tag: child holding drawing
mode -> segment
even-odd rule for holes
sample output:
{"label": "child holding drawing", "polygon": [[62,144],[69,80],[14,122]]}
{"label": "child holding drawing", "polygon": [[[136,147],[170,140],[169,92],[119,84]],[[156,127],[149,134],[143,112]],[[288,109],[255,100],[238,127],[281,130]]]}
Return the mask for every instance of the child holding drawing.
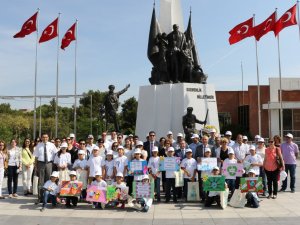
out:
{"label": "child holding drawing", "polygon": [[[175,171],[166,171],[166,202],[167,204],[170,200],[171,196],[171,188],[173,192],[173,202],[176,203],[177,203],[177,189],[175,187]],[[169,157],[173,157],[174,159],[174,149],[173,147],[169,147],[167,151],[167,158]]]}
{"label": "child holding drawing", "polygon": [[156,195],[157,201],[158,202],[160,202],[161,198],[160,197],[160,186],[161,174],[159,170],[159,164],[160,158],[158,155],[158,149],[155,145],[152,150],[152,158],[151,156],[148,163],[148,167],[149,173],[151,177],[154,182]]}
{"label": "child holding drawing", "polygon": [[[95,180],[90,184],[93,185],[94,185],[100,188],[105,188],[107,187],[107,183],[102,179],[102,173],[100,172],[96,172],[95,175]],[[93,202],[92,207],[94,210],[96,207],[100,209],[104,209],[105,208],[105,204],[103,203]]]}
{"label": "child holding drawing", "polygon": [[[73,206],[76,207],[78,202],[78,197],[76,196],[67,196],[66,199],[66,206],[67,208],[71,208],[71,202]],[[77,182],[77,175],[76,171],[72,171],[69,173],[70,179],[71,184],[73,182]]]}
{"label": "child holding drawing", "polygon": [[84,150],[79,150],[78,153],[78,159],[76,159],[73,165],[73,169],[77,172],[78,180],[79,181],[83,183],[82,189],[81,198],[82,199],[84,200],[86,197],[87,181],[88,177],[87,172],[87,161],[85,158],[86,154]]}
{"label": "child holding drawing", "polygon": [[[233,164],[237,163],[237,159],[236,161],[233,149],[230,148],[228,151],[228,157],[230,158],[226,158],[223,163],[223,165],[232,164]],[[235,189],[235,185],[236,179],[227,179],[225,180],[228,186],[230,192],[230,196],[232,196],[232,193],[233,195]]]}
{"label": "child holding drawing", "polygon": [[59,191],[58,180],[59,174],[57,171],[53,171],[50,177],[50,180],[46,181],[46,182],[43,187],[43,202],[42,207],[40,210],[41,212],[44,211],[48,201],[50,199],[51,202],[53,207],[55,207],[57,203],[56,198],[57,195]]}

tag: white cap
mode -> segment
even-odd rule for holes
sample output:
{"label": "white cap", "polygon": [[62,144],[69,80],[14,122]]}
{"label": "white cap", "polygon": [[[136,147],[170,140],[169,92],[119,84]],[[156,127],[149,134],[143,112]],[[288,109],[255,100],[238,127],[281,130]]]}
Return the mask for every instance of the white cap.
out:
{"label": "white cap", "polygon": [[136,146],[140,146],[139,145],[143,146],[143,142],[141,141],[137,141]]}
{"label": "white cap", "polygon": [[100,150],[98,146],[94,146],[93,149],[94,150]]}
{"label": "white cap", "polygon": [[134,150],[134,154],[141,154],[141,149],[137,148]]}
{"label": "white cap", "polygon": [[199,135],[197,134],[193,134],[191,138],[194,139],[195,138],[199,138]]}
{"label": "white cap", "polygon": [[256,141],[259,142],[265,142],[264,138],[260,138]]}
{"label": "white cap", "polygon": [[71,138],[75,138],[75,134],[74,133],[70,133],[69,137]]}
{"label": "white cap", "polygon": [[255,135],[255,139],[258,139],[262,137],[259,135]]}
{"label": "white cap", "polygon": [[55,177],[58,178],[59,176],[59,172],[57,171],[53,171],[51,175],[51,177]]}
{"label": "white cap", "polygon": [[232,136],[232,132],[230,131],[226,131],[225,136]]}
{"label": "white cap", "polygon": [[214,166],[216,167],[213,167],[213,170],[220,170],[218,166]]}
{"label": "white cap", "polygon": [[231,148],[228,149],[228,154],[234,154],[234,150]]}
{"label": "white cap", "polygon": [[107,150],[106,155],[113,155],[113,151],[111,150]]}
{"label": "white cap", "polygon": [[129,134],[128,137],[133,137],[133,134]]}
{"label": "white cap", "polygon": [[68,146],[69,145],[65,142],[63,142],[60,146],[60,148],[67,148]]}
{"label": "white cap", "polygon": [[256,147],[253,145],[251,145],[249,149],[250,150],[256,150]]}
{"label": "white cap", "polygon": [[250,173],[254,173],[255,175],[255,170],[253,169],[251,169],[247,172]]}
{"label": "white cap", "polygon": [[289,133],[285,135],[285,137],[289,137],[289,138],[293,139],[293,135],[290,133]]}
{"label": "white cap", "polygon": [[173,147],[169,147],[167,151],[170,151],[174,152],[175,151]]}
{"label": "white cap", "polygon": [[153,146],[152,152],[158,152],[158,147],[157,146]]}
{"label": "white cap", "polygon": [[95,174],[95,176],[102,176],[102,173],[99,171],[98,170]]}
{"label": "white cap", "polygon": [[124,147],[120,145],[116,148],[119,149],[123,149],[124,151]]}
{"label": "white cap", "polygon": [[216,133],[216,129],[212,128],[210,131],[210,133]]}
{"label": "white cap", "polygon": [[74,175],[72,176],[77,176],[77,175],[76,171],[71,171],[69,174],[69,176]]}
{"label": "white cap", "polygon": [[123,173],[121,172],[119,172],[115,175],[118,177],[123,177]]}
{"label": "white cap", "polygon": [[186,153],[192,152],[192,149],[188,149],[187,148]]}
{"label": "white cap", "polygon": [[78,156],[80,154],[85,155],[85,151],[83,150],[79,150],[78,152]]}
{"label": "white cap", "polygon": [[88,139],[93,139],[94,137],[91,133],[89,136],[88,134]]}
{"label": "white cap", "polygon": [[244,139],[242,140],[248,140],[248,137],[246,136],[241,137]]}
{"label": "white cap", "polygon": [[177,136],[178,137],[183,137],[183,134],[182,133],[178,133]]}
{"label": "white cap", "polygon": [[173,132],[172,131],[168,131],[167,135],[173,135]]}
{"label": "white cap", "polygon": [[142,180],[145,179],[149,179],[149,176],[147,174],[143,174],[145,175],[142,175]]}
{"label": "white cap", "polygon": [[205,151],[203,152],[211,152],[211,149],[209,148],[205,148]]}

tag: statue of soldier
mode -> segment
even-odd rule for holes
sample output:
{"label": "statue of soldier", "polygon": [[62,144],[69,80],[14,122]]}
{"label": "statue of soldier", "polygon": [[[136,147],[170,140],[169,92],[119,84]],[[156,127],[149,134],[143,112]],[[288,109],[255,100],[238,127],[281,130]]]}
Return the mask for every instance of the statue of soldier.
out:
{"label": "statue of soldier", "polygon": [[195,124],[197,123],[202,124],[206,124],[206,121],[202,121],[198,120],[194,114],[192,114],[193,110],[193,107],[188,107],[187,110],[187,114],[183,116],[182,121],[182,125],[184,130],[185,136],[187,143],[191,143],[191,137],[195,132]]}
{"label": "statue of soldier", "polygon": [[105,111],[106,123],[113,122],[114,124],[115,130],[116,132],[120,132],[119,121],[118,123],[117,113],[119,105],[119,96],[126,92],[130,86],[130,84],[128,84],[124,89],[120,91],[115,93],[114,90],[115,90],[115,86],[113,85],[109,85],[109,91],[105,97],[104,101]]}

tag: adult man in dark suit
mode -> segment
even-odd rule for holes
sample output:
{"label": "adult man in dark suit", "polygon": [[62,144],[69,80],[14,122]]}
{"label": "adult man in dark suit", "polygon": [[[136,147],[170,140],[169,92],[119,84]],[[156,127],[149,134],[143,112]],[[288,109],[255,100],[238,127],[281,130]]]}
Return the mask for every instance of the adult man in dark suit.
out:
{"label": "adult man in dark suit", "polygon": [[149,140],[144,143],[144,150],[146,150],[148,154],[147,158],[147,162],[152,155],[152,150],[154,146],[155,146],[159,147],[159,143],[160,142],[156,141],[156,135],[154,131],[150,131],[149,134]]}

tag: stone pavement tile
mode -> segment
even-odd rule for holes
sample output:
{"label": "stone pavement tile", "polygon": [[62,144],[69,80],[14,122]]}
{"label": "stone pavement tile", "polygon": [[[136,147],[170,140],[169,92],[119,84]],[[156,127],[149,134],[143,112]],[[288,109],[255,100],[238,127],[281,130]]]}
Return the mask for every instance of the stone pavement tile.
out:
{"label": "stone pavement tile", "polygon": [[215,225],[247,225],[247,223],[241,218],[213,218],[213,221]]}
{"label": "stone pavement tile", "polygon": [[194,218],[196,219],[188,218],[190,219],[184,219],[183,221],[184,225],[203,225],[201,224],[206,225],[213,225],[215,224],[213,220],[214,219],[208,218],[198,218],[200,219],[196,218],[198,219]]}
{"label": "stone pavement tile", "polygon": [[145,225],[152,225],[153,222],[152,219],[126,219],[128,218],[124,219],[122,223],[118,224],[121,225],[142,225],[140,224]]}
{"label": "stone pavement tile", "polygon": [[182,225],[184,224],[182,219],[154,219],[152,224],[155,225]]}
{"label": "stone pavement tile", "polygon": [[216,218],[240,218],[239,214],[235,212],[218,211],[209,211],[209,213],[213,219]]}
{"label": "stone pavement tile", "polygon": [[210,219],[211,217],[211,216],[208,212],[202,211],[204,212],[183,212],[182,210],[181,215],[182,213],[182,218],[185,219],[193,219],[191,218],[197,219],[201,218],[205,219],[203,218]]}

